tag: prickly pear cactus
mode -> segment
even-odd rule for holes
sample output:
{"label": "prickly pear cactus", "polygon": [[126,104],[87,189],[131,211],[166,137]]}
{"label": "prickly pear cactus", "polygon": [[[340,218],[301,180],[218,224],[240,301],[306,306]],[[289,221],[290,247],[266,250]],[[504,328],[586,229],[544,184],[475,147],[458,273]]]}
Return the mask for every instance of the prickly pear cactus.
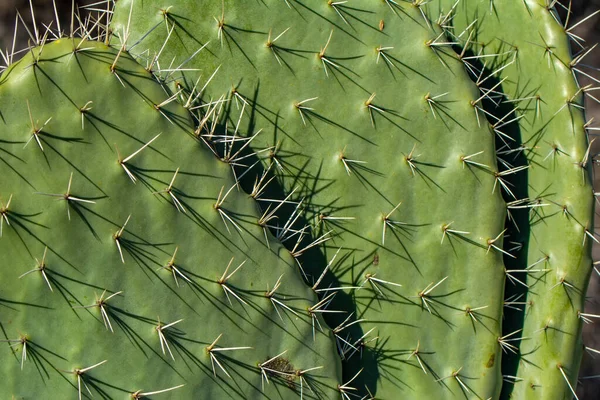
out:
{"label": "prickly pear cactus", "polygon": [[[291,205],[287,211],[277,210],[278,219],[270,219],[267,224],[294,254],[308,282],[327,302],[328,322],[336,336],[343,365],[342,397],[413,398],[449,398],[456,396],[498,397],[501,383],[500,357],[507,342],[501,331],[505,271],[502,262],[502,236],[506,207],[501,197],[505,177],[497,172],[493,133],[486,124],[478,125],[476,110],[482,99],[440,30],[433,29],[420,7],[391,1],[350,3],[319,1],[285,2],[175,1],[118,2],[112,26],[115,43],[131,50],[138,60],[181,97],[183,104],[196,114],[198,133],[208,141],[221,136],[246,138],[252,151],[281,186],[280,195]],[[242,169],[251,182],[260,181],[262,171],[246,158],[237,162],[253,168]],[[266,209],[274,195],[255,196]],[[213,129],[214,122],[228,126],[227,133]],[[303,218],[311,230],[295,222]]]}
{"label": "prickly pear cactus", "polygon": [[[502,396],[514,398],[570,398],[574,396],[579,367],[584,346],[581,341],[581,329],[583,321],[590,322],[593,317],[584,313],[585,294],[592,269],[591,244],[596,240],[593,225],[593,193],[590,169],[590,144],[587,139],[583,102],[585,95],[593,95],[591,87],[580,87],[575,77],[580,73],[589,74],[581,62],[590,51],[579,37],[573,34],[573,24],[560,19],[556,10],[541,0],[528,0],[524,2],[464,0],[460,2],[440,1],[430,3],[431,14],[440,14],[449,36],[461,49],[462,58],[475,81],[482,82],[482,76],[491,77],[481,85],[483,91],[494,88],[496,95],[483,106],[489,122],[499,134],[498,149],[499,164],[506,170],[521,170],[509,179],[515,189],[512,196],[505,196],[512,208],[513,219],[507,222],[509,240],[504,244],[511,257],[505,257],[509,282],[506,293],[507,311],[504,326],[504,334],[515,332],[512,349],[503,360],[503,373],[506,377]],[[511,21],[512,29],[506,29],[506,21]],[[577,54],[572,56],[570,43]]]}
{"label": "prickly pear cactus", "polygon": [[[30,33],[37,46],[0,77],[0,328],[4,337],[3,397],[202,398],[519,398],[572,398],[581,355],[581,323],[597,317],[582,311],[591,265],[593,199],[582,98],[595,88],[580,88],[575,79],[588,52],[547,1],[433,0],[377,1],[271,0],[250,3],[231,0],[119,0],[108,0],[91,6],[100,15],[86,20],[74,33],[104,39],[104,44],[70,37],[50,43],[35,27]],[[584,50],[572,58],[569,39]]]}
{"label": "prickly pear cactus", "polygon": [[320,303],[313,291],[304,284],[292,256],[258,225],[255,202],[239,190],[229,164],[217,160],[195,136],[189,113],[170,99],[152,76],[124,52],[96,42],[64,38],[30,50],[24,58],[4,71],[0,81],[0,221],[0,326],[2,334],[0,398],[36,398],[59,399],[92,398],[264,398],[336,398],[341,373],[332,333],[315,328],[321,325]]}

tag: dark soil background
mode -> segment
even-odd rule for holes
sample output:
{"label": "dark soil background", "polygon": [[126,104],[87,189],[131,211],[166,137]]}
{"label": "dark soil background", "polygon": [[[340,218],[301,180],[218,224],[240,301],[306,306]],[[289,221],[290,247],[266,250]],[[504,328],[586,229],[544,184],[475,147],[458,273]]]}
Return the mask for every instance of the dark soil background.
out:
{"label": "dark soil background", "polygon": [[[13,35],[17,10],[27,25],[31,26],[32,17],[29,6],[29,0],[0,0],[0,48],[4,50],[12,47]],[[595,357],[585,352],[580,374],[580,381],[577,392],[580,400],[590,400],[600,398],[600,354]],[[31,0],[35,11],[35,15],[38,27],[43,28],[42,23],[56,28],[56,24],[52,0]],[[576,28],[574,33],[585,39],[589,46],[600,42],[600,13]],[[572,8],[571,25],[600,9],[600,0],[572,0]],[[600,314],[600,276],[594,273],[591,279],[587,294],[588,300],[586,307],[586,313]],[[600,350],[600,321],[584,326],[584,343],[589,347]],[[72,0],[56,0],[59,18],[61,18],[61,27],[65,33],[69,30]],[[595,117],[596,122],[600,121],[600,104],[586,98],[587,118]],[[27,46],[29,38],[27,31],[20,25],[17,34],[16,48],[21,49]],[[585,63],[600,69],[600,47],[586,57]],[[594,163],[595,175],[594,187],[600,193],[600,163]],[[97,3],[100,0],[75,0],[75,7]],[[600,233],[600,205],[597,205],[596,231]],[[594,260],[600,260],[600,245],[594,245]],[[594,143],[592,154],[600,153],[600,140]],[[593,83],[590,79],[581,78],[581,86]],[[85,19],[85,11],[81,10],[81,19]],[[600,77],[600,72],[596,72],[595,76]],[[568,0],[561,0],[564,4]],[[597,82],[594,86],[600,86]]]}

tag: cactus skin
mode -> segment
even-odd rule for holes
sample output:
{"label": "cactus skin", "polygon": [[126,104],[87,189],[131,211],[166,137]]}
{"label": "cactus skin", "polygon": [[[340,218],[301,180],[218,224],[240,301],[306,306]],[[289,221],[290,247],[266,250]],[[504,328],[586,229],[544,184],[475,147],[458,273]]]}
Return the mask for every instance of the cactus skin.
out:
{"label": "cactus skin", "polygon": [[[501,254],[492,245],[501,248],[506,208],[495,178],[494,135],[487,126],[478,127],[472,103],[480,96],[450,47],[441,44],[440,31],[430,29],[419,8],[407,3],[372,1],[334,7],[326,1],[288,1],[247,2],[219,1],[146,1],[133,3],[125,0],[117,3],[112,28],[116,36],[125,37],[130,13],[129,40],[141,63],[149,66],[176,89],[187,87],[189,95],[201,75],[198,90],[211,78],[201,97],[204,104],[223,98],[229,100],[226,110],[214,118],[234,128],[244,113],[238,134],[250,136],[264,129],[251,143],[256,151],[280,144],[265,161],[288,195],[298,186],[293,199],[305,197],[303,206],[307,220],[313,223],[313,238],[332,238],[321,246],[321,253],[313,251],[299,255],[298,260],[312,286],[328,263],[332,274],[316,287],[344,287],[355,303],[349,304],[335,298],[329,309],[350,311],[362,321],[339,334],[338,343],[344,349],[343,339],[356,345],[358,352],[345,351],[343,382],[358,389],[356,394],[381,398],[451,398],[476,395],[485,399],[500,395],[501,321],[504,286],[504,270]],[[151,58],[159,52],[172,28],[170,38],[161,54],[162,66],[175,57],[174,66],[189,58],[185,68],[199,69],[180,78],[160,71]],[[348,316],[333,314],[327,321],[334,328]],[[294,247],[296,236],[285,244]],[[283,218],[275,232],[282,232]]]}
{"label": "cactus skin", "polygon": [[[0,326],[4,342],[0,350],[0,398],[74,399],[79,397],[128,398],[297,398],[299,390],[299,376],[270,376],[263,390],[259,364],[287,350],[274,364],[289,372],[323,366],[303,375],[304,398],[336,398],[341,369],[331,333],[317,333],[314,341],[308,309],[318,301],[314,293],[304,284],[289,253],[270,236],[268,249],[262,229],[254,222],[258,216],[254,202],[236,189],[229,164],[217,161],[209,151],[195,140],[189,114],[174,102],[162,104],[167,98],[161,86],[129,56],[100,43],[64,38],[34,49],[4,72],[0,80],[0,210],[4,225],[0,242]],[[240,232],[229,222],[229,234],[215,206],[220,189],[233,188],[221,206],[241,228]],[[272,289],[280,275],[284,277],[275,297],[298,315],[279,307],[281,320],[265,292]],[[125,164],[138,180],[133,184],[118,159],[116,147],[124,159],[160,133],[159,137]],[[234,256],[229,274],[245,259],[247,263],[225,282],[230,290],[231,305],[218,281]],[[172,192],[187,212],[179,212],[168,193],[156,193],[168,187],[176,169],[180,167]],[[208,352],[211,343],[223,333],[215,348],[248,346],[252,349]],[[169,347],[162,350],[157,327],[183,320],[163,331]],[[47,196],[39,193],[65,193],[72,172],[70,198]],[[216,364],[214,377],[209,354],[215,354],[232,379]],[[176,248],[175,267],[166,268]],[[238,294],[248,305],[241,304],[232,294]],[[147,393],[169,389],[173,391],[152,395]],[[129,218],[121,236],[115,235]],[[97,300],[110,298],[102,308]],[[123,264],[117,243],[122,247]]]}
{"label": "cactus skin", "polygon": [[[499,55],[485,58],[489,70],[498,70],[497,81],[506,79],[499,88],[510,102],[509,110],[516,106],[513,116],[522,118],[505,128],[512,137],[511,148],[526,147],[519,157],[511,159],[501,156],[514,165],[529,166],[514,181],[517,195],[535,205],[545,205],[517,215],[519,231],[508,221],[510,240],[523,246],[521,251],[513,251],[516,259],[505,257],[505,263],[508,270],[524,269],[543,270],[535,273],[522,273],[515,276],[529,286],[507,284],[507,299],[521,294],[522,312],[508,310],[503,334],[523,329],[517,336],[527,338],[514,343],[518,348],[518,355],[509,354],[503,360],[503,374],[517,378],[515,383],[508,382],[503,385],[502,398],[521,399],[569,399],[573,397],[583,350],[581,330],[585,296],[592,269],[591,249],[593,233],[594,198],[590,171],[589,146],[583,109],[583,92],[574,78],[579,60],[573,58],[566,29],[553,10],[543,0],[509,1],[494,1],[492,14],[489,1],[463,0],[455,8],[450,35],[454,38],[471,25],[473,29],[465,32],[459,41],[464,48],[466,38],[472,34],[471,42],[466,44],[473,54]],[[451,9],[456,1],[443,0],[430,3],[432,13]],[[487,111],[497,116],[490,119],[492,123],[506,114],[506,106],[496,108],[490,103]],[[511,21],[511,29],[506,29],[506,21]]]}

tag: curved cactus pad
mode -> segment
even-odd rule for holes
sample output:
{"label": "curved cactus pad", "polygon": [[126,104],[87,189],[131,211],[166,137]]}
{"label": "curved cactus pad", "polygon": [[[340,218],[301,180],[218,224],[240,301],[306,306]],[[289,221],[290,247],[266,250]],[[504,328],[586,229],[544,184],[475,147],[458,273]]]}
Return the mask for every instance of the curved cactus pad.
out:
{"label": "curved cactus pad", "polygon": [[[583,321],[591,321],[584,311],[585,295],[592,270],[591,247],[596,238],[593,225],[594,213],[594,196],[590,171],[590,144],[587,137],[583,100],[586,95],[594,96],[591,87],[580,87],[576,79],[579,74],[588,74],[582,61],[589,52],[578,37],[571,32],[568,19],[563,22],[545,0],[527,0],[523,2],[464,0],[458,3],[452,0],[443,0],[429,5],[450,11],[449,36],[463,48],[464,62],[478,81],[481,76],[489,76],[482,90],[495,86],[495,99],[484,106],[491,125],[504,134],[498,146],[498,156],[505,169],[519,171],[509,178],[515,197],[507,196],[514,217],[507,222],[509,241],[504,248],[514,256],[505,260],[510,273],[506,293],[507,310],[504,327],[504,335],[512,334],[512,352],[503,361],[503,374],[507,376],[501,398],[571,398],[574,394],[583,349],[581,332]],[[570,39],[579,54],[571,54]],[[512,29],[506,29],[506,21],[511,21]]]}
{"label": "curved cactus pad", "polygon": [[3,235],[0,239],[0,326],[2,334],[0,398],[99,398],[298,398],[336,398],[341,372],[332,334],[313,329],[321,317],[310,311],[319,301],[313,291],[305,285],[290,253],[260,229],[255,202],[238,189],[229,164],[219,161],[194,135],[190,115],[167,96],[157,81],[125,52],[82,39],[61,39],[31,51],[2,75],[0,85],[0,208]]}
{"label": "curved cactus pad", "polygon": [[[265,223],[295,255],[310,285],[319,291],[343,361],[342,397],[389,398],[446,398],[476,395],[485,399],[499,395],[501,379],[500,359],[505,341],[500,332],[505,274],[501,252],[505,205],[500,194],[505,179],[496,169],[493,131],[476,116],[481,97],[441,32],[431,27],[419,5],[393,1],[344,2],[277,0],[255,2],[215,1],[120,1],[116,6],[112,28],[116,37],[140,62],[173,88],[196,117],[197,134],[211,144],[221,137],[244,138],[282,187],[289,209],[270,207]],[[248,159],[228,159],[253,168],[238,170],[257,184],[252,193],[266,209],[272,197],[260,194],[260,170]],[[312,228],[292,224],[303,218]],[[215,129],[216,123],[228,131]]]}

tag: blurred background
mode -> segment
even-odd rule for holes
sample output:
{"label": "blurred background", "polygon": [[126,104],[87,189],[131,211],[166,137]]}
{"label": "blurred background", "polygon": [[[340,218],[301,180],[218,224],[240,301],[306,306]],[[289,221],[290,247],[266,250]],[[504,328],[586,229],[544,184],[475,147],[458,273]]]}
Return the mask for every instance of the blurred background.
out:
{"label": "blurred background", "polygon": [[[27,26],[31,26],[32,18],[29,2],[31,1],[35,10],[35,16],[38,27],[43,28],[42,24],[56,28],[55,13],[52,0],[0,0],[0,48],[4,50],[12,47],[15,22],[18,12]],[[600,353],[595,358],[590,354],[586,352],[583,359],[577,393],[581,400],[600,399]],[[76,8],[86,5],[91,7],[102,0],[56,0],[57,14],[60,18],[63,31],[69,31],[71,11],[74,2]],[[585,40],[589,46],[600,42],[600,13],[575,28],[574,33]],[[572,13],[570,26],[573,25],[600,9],[600,0],[572,0],[571,7]],[[587,293],[588,299],[586,306],[586,313],[600,314],[600,273],[593,272]],[[584,343],[589,347],[600,350],[600,320],[593,324],[584,325]],[[596,122],[600,122],[600,104],[586,97],[587,119],[594,118]],[[27,46],[29,37],[27,30],[20,23],[16,38],[16,49],[21,49]],[[585,58],[585,63],[596,68],[600,71],[600,49],[597,49]],[[595,176],[595,191],[600,193],[600,169],[594,162]],[[597,205],[597,215],[595,225],[596,232],[600,232],[600,205]],[[600,260],[600,245],[595,244],[594,251],[594,260]],[[583,77],[579,80],[582,86],[595,83],[588,78]],[[592,148],[592,154],[600,153],[600,139]],[[85,10],[80,10],[80,18],[84,21],[86,15]],[[566,12],[559,7],[564,19]],[[568,0],[559,0],[564,4],[568,4]],[[105,4],[98,7],[105,8]],[[600,73],[595,74],[600,78]],[[595,86],[600,86],[596,81]]]}

